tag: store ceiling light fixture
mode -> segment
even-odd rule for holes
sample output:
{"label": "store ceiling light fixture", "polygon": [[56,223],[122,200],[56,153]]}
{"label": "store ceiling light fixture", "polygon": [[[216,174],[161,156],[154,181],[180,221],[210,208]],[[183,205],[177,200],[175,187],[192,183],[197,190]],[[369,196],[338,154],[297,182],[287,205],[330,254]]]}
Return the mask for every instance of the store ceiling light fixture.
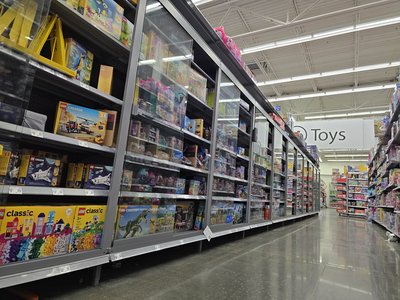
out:
{"label": "store ceiling light fixture", "polygon": [[306,80],[314,79],[333,76],[348,74],[369,71],[383,69],[393,67],[400,67],[400,61],[395,61],[393,62],[383,63],[379,64],[369,65],[344,69],[331,71],[316,73],[291,77],[273,80],[266,81],[257,83],[257,86],[265,86],[279,84],[292,82]]}
{"label": "store ceiling light fixture", "polygon": [[383,114],[384,114],[390,111],[388,110],[382,110],[380,111],[372,111],[366,112],[348,113],[338,114],[326,115],[322,115],[305,117],[305,120],[326,119],[337,118],[349,117],[358,116],[365,116]]}
{"label": "store ceiling light fixture", "polygon": [[349,153],[351,154],[338,154],[334,155],[336,154],[330,155],[325,155],[324,154],[325,158],[330,158],[347,157],[367,157],[370,155],[366,154],[353,154]]}
{"label": "store ceiling light fixture", "polygon": [[[157,2],[158,3],[153,3],[146,6],[146,12],[151,12],[157,10],[161,8],[161,4]],[[199,6],[213,1],[215,0],[192,0],[191,2],[197,6]]]}
{"label": "store ceiling light fixture", "polygon": [[274,49],[278,48],[317,40],[327,38],[360,31],[392,25],[400,23],[400,17],[394,17],[396,18],[391,18],[362,23],[356,25],[348,26],[323,32],[310,34],[289,39],[282,40],[273,42],[251,47],[246,48],[241,51],[243,55],[268,50]]}
{"label": "store ceiling light fixture", "polygon": [[368,162],[368,159],[332,159],[330,160],[326,160],[329,162]]}
{"label": "store ceiling light fixture", "polygon": [[395,84],[391,83],[390,83],[378,85],[373,86],[357,87],[347,89],[333,90],[306,94],[292,95],[274,98],[268,98],[269,102],[277,102],[293,100],[302,99],[312,98],[317,97],[321,97],[337,95],[355,93],[362,92],[379,90],[390,89],[395,87]]}

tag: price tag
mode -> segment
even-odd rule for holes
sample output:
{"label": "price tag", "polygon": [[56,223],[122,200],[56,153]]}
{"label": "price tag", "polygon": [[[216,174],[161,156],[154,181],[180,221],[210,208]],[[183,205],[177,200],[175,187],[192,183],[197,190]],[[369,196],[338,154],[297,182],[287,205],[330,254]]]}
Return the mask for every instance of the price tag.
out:
{"label": "price tag", "polygon": [[161,246],[159,245],[155,245],[155,250],[157,250],[157,251],[161,249]]}
{"label": "price tag", "polygon": [[182,245],[185,244],[184,240],[180,240],[180,244]]}
{"label": "price tag", "polygon": [[208,225],[204,230],[203,233],[207,240],[210,241],[212,237],[213,234],[210,228],[209,227]]}
{"label": "price tag", "polygon": [[122,257],[121,253],[117,253],[115,254],[114,255],[114,260],[121,260],[122,258]]}
{"label": "price tag", "polygon": [[52,274],[63,274],[71,272],[71,267],[68,265],[64,266],[62,266],[54,268],[53,267]]}
{"label": "price tag", "polygon": [[86,196],[94,196],[94,190],[84,190],[85,197]]}
{"label": "price tag", "polygon": [[18,186],[10,186],[9,189],[9,194],[16,194],[20,195],[23,194],[22,187]]}
{"label": "price tag", "polygon": [[84,141],[80,141],[79,139],[78,144],[78,145],[82,147],[87,147],[85,148],[89,147],[89,146],[88,142]]}
{"label": "price tag", "polygon": [[65,79],[65,77],[62,73],[56,72],[55,71],[55,75],[60,78]]}
{"label": "price tag", "polygon": [[90,90],[90,87],[86,84],[82,82],[80,82],[80,86],[85,89],[88,90]]}
{"label": "price tag", "polygon": [[43,138],[43,132],[38,130],[32,129],[31,130],[31,136],[41,138]]}
{"label": "price tag", "polygon": [[64,189],[58,188],[52,188],[52,192],[53,196],[62,196],[64,195],[63,190]]}

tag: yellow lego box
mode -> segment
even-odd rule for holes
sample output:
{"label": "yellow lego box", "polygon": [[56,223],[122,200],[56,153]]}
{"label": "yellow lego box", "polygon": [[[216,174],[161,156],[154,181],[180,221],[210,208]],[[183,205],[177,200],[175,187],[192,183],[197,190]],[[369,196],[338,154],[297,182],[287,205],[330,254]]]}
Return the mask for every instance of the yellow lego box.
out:
{"label": "yellow lego box", "polygon": [[77,252],[100,248],[103,230],[106,213],[106,205],[89,205],[87,206],[77,206],[75,213],[75,216],[72,234],[69,249],[70,252]]}
{"label": "yellow lego box", "polygon": [[0,209],[0,215],[3,215],[2,222],[0,217],[0,265],[20,261],[24,261],[37,258],[67,253],[71,237],[72,229],[75,213],[75,206],[5,206]]}

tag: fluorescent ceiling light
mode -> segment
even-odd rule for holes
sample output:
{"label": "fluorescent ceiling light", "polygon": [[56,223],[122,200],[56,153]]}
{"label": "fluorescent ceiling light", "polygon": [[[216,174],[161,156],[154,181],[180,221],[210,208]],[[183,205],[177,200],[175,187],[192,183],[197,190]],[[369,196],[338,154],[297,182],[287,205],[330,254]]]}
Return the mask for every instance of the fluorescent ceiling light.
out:
{"label": "fluorescent ceiling light", "polygon": [[222,82],[220,85],[220,87],[227,87],[234,86],[234,83],[230,82]]}
{"label": "fluorescent ceiling light", "polygon": [[154,59],[148,59],[150,60],[145,60],[139,61],[139,65],[148,65],[155,64],[157,61]]}
{"label": "fluorescent ceiling light", "polygon": [[240,102],[241,99],[240,98],[238,99],[221,99],[220,98],[219,103],[225,103],[236,102]]}
{"label": "fluorescent ceiling light", "polygon": [[317,40],[321,39],[355,32],[386,26],[400,23],[400,17],[396,17],[394,18],[384,19],[370,22],[362,23],[355,25],[331,30],[318,33],[315,33],[288,39],[284,40],[277,41],[256,46],[246,48],[242,50],[242,54],[248,54],[278,48]]}
{"label": "fluorescent ceiling light", "polygon": [[269,102],[276,102],[294,100],[299,99],[303,99],[328,96],[345,94],[362,92],[371,91],[377,90],[390,89],[395,87],[395,84],[391,83],[386,84],[373,86],[359,87],[352,88],[339,90],[332,90],[323,92],[319,92],[307,94],[292,95],[274,98],[268,98]]}
{"label": "fluorescent ceiling light", "polygon": [[361,66],[359,67],[349,68],[338,70],[323,72],[310,74],[297,76],[279,79],[266,81],[257,83],[257,86],[264,86],[278,84],[291,82],[305,80],[320,78],[340,75],[368,71],[400,66],[400,61],[391,62],[371,65]]}
{"label": "fluorescent ceiling light", "polygon": [[193,55],[192,54],[188,54],[188,55],[175,56],[162,58],[163,61],[166,62],[180,61],[185,60],[192,59]]}
{"label": "fluorescent ceiling light", "polygon": [[348,113],[341,114],[323,115],[313,116],[305,117],[305,120],[326,119],[335,118],[347,117],[358,116],[366,116],[371,115],[384,114],[390,111],[388,110],[383,110],[381,111],[372,111],[366,112]]}
{"label": "fluorescent ceiling light", "polygon": [[213,0],[192,0],[193,4],[196,4],[194,5],[198,6],[208,3],[212,1],[215,1]]}
{"label": "fluorescent ceiling light", "polygon": [[327,158],[346,157],[367,157],[370,155],[366,154],[334,154],[332,155],[323,155]]}
{"label": "fluorescent ceiling light", "polygon": [[326,161],[330,162],[368,162],[368,160],[366,159],[333,159],[329,160]]}

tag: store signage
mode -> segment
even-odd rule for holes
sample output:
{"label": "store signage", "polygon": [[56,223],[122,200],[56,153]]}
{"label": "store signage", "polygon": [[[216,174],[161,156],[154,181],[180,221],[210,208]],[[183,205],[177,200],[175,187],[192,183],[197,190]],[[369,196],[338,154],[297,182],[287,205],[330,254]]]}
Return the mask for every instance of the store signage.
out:
{"label": "store signage", "polygon": [[295,122],[294,131],[300,131],[303,135],[308,145],[317,145],[319,149],[368,149],[374,146],[374,120],[353,119],[351,120],[327,120],[315,121]]}

